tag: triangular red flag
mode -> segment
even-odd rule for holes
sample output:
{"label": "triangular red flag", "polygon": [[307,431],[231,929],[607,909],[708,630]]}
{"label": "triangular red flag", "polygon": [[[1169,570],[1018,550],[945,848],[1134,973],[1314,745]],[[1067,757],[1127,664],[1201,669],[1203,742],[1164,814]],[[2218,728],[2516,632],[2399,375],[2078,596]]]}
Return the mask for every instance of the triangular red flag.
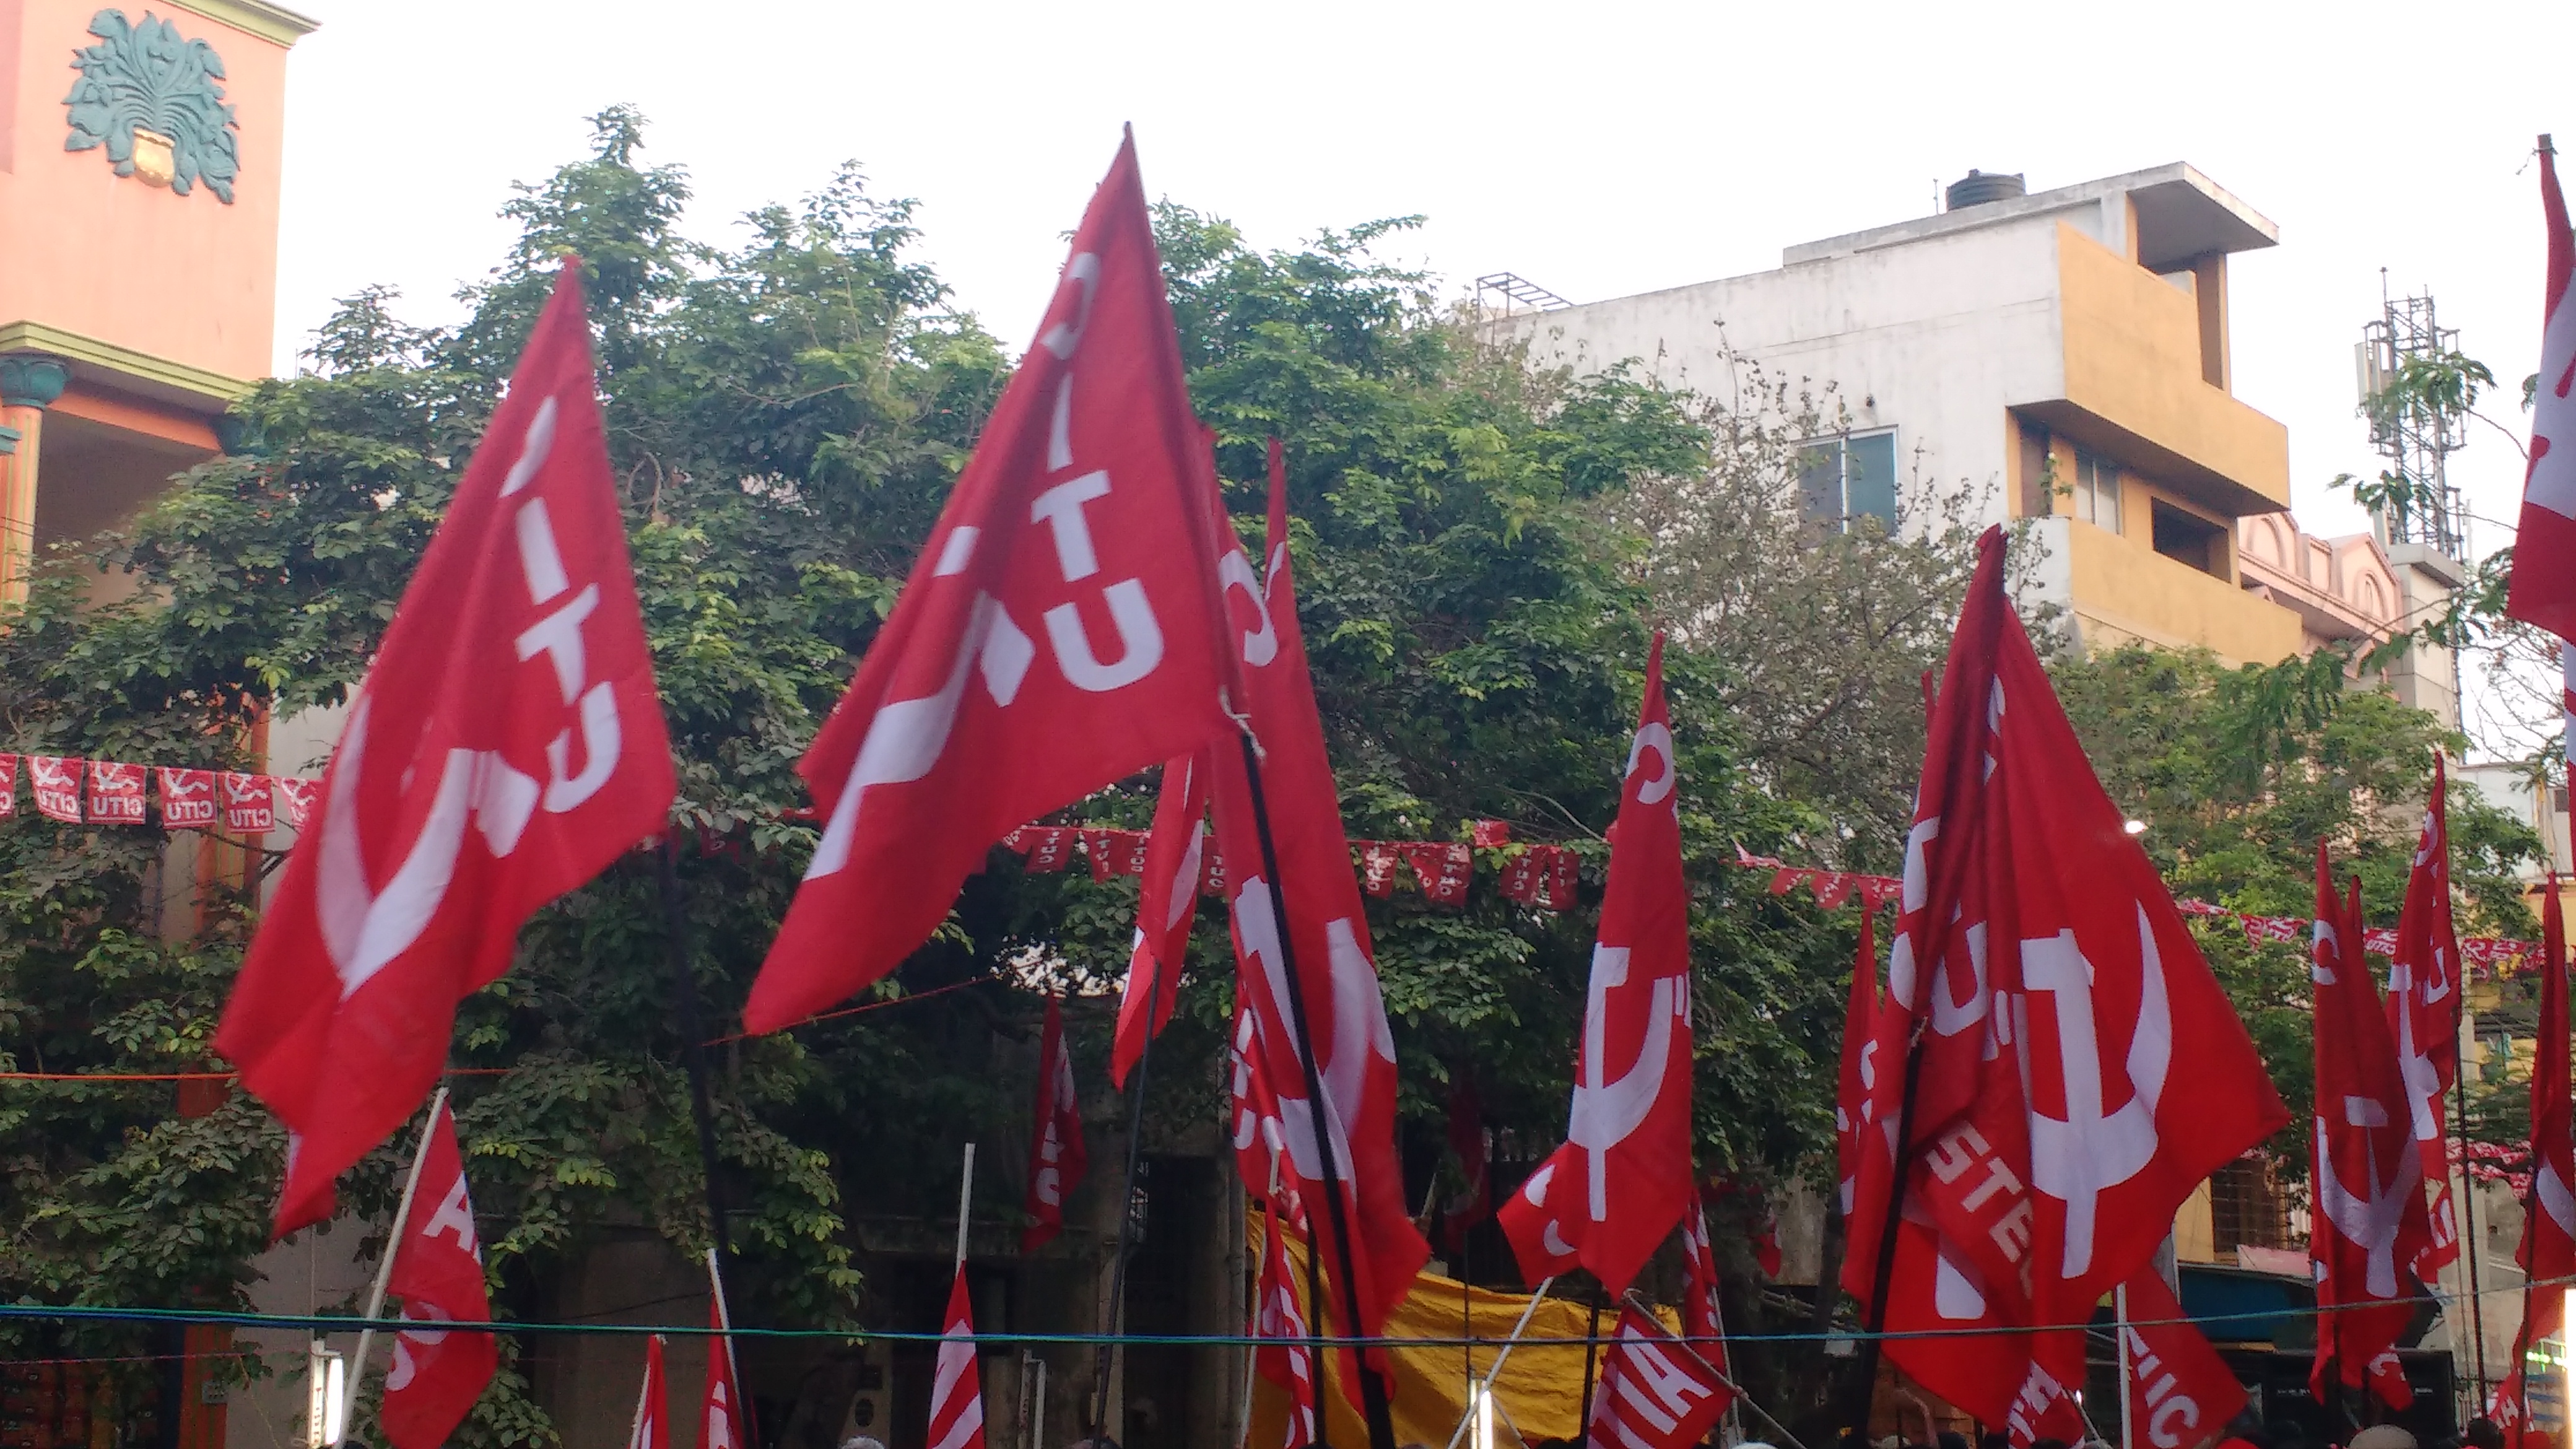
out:
{"label": "triangular red flag", "polygon": [[647,1337],[644,1373],[628,1449],[670,1449],[663,1335],[654,1334]]}
{"label": "triangular red flag", "polygon": [[664,824],[676,782],[600,420],[577,262],[567,261],[511,381],[406,591],[344,726],[326,774],[319,820],[307,821],[245,961],[214,1044],[290,1131],[287,1176],[274,1227],[281,1234],[330,1216],[335,1178],[415,1111],[445,1065],[456,1003],[506,971],[519,928],[537,908],[580,885]]}
{"label": "triangular red flag", "polygon": [[974,1339],[975,1333],[964,1265],[960,1262],[955,1271],[936,1356],[928,1433],[929,1449],[982,1449],[986,1442],[985,1417]]}
{"label": "triangular red flag", "polygon": [[1836,1138],[1840,1209],[1847,1220],[1853,1210],[1861,1152],[1877,1145],[1868,1141],[1870,1127],[1875,1125],[1873,1097],[1881,1045],[1874,1034],[1879,1002],[1874,906],[1865,902],[1853,970],[1847,993],[1836,1107]]}
{"label": "triangular red flag", "polygon": [[[1111,1071],[1113,1084],[1121,1087],[1153,1036],[1160,1035],[1174,1011],[1210,839],[1205,824],[1210,790],[1209,752],[1205,749],[1166,762],[1141,874],[1137,925],[1115,1029]],[[1225,556],[1240,559],[1239,549]]]}
{"label": "triangular red flag", "polygon": [[1673,736],[1662,688],[1662,635],[1650,646],[1639,720],[1628,756],[1589,988],[1566,1140],[1496,1213],[1528,1282],[1584,1267],[1614,1296],[1625,1293],[1639,1270],[1692,1203],[1689,894],[1683,871]]}
{"label": "triangular red flag", "polygon": [[1224,672],[1212,546],[1200,500],[1208,485],[1132,140],[1123,145],[1078,228],[1056,295],[855,680],[799,765],[825,822],[815,853],[744,1009],[748,1031],[777,1031],[892,972],[943,920],[963,883],[1005,834],[1128,774],[1189,751],[1231,729],[1219,705]]}
{"label": "triangular red flag", "polygon": [[749,1430],[746,1404],[743,1398],[734,1348],[722,1303],[711,1298],[707,1364],[700,1411],[698,1449],[750,1449],[755,1441]]}
{"label": "triangular red flag", "polygon": [[2544,145],[2538,157],[2546,239],[2544,327],[2524,494],[2518,520],[2506,613],[2564,639],[2576,638],[2576,304],[2569,300],[2576,274],[2576,245],[2552,150]]}
{"label": "triangular red flag", "polygon": [[1258,1374],[1287,1396],[1289,1404],[1282,1449],[1300,1449],[1318,1442],[1318,1400],[1313,1349],[1305,1341],[1312,1333],[1295,1274],[1291,1272],[1286,1247],[1288,1228],[1266,1198],[1263,1207],[1263,1257],[1254,1314],[1255,1360]]}

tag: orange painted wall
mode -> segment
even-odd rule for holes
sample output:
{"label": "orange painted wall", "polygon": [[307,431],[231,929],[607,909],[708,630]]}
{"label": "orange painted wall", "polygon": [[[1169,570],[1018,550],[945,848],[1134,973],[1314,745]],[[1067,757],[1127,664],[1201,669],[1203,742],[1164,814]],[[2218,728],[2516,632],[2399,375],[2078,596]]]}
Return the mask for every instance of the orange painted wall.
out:
{"label": "orange painted wall", "polygon": [[[150,6],[188,38],[208,40],[224,61],[226,98],[236,109],[241,166],[229,206],[201,184],[187,197],[115,173],[103,149],[67,153],[65,98],[77,78],[72,52],[95,42],[86,29],[103,0],[0,0],[0,326],[27,320],[245,381],[270,373],[287,49],[171,4]],[[104,0],[140,23],[144,0]]]}

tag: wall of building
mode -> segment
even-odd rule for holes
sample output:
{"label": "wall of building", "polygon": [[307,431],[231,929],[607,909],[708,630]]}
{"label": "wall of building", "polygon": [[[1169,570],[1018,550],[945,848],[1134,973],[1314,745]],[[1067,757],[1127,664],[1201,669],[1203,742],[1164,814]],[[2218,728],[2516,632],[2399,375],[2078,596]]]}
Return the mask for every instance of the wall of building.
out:
{"label": "wall of building", "polygon": [[[97,42],[88,30],[99,0],[0,0],[0,258],[0,328],[28,321],[223,377],[254,380],[269,371],[272,347],[287,45],[206,15],[185,1],[151,7],[189,39],[204,39],[219,53],[226,99],[236,110],[240,168],[230,205],[202,184],[187,195],[116,174],[103,148],[68,152],[65,98],[78,77],[72,53]],[[261,7],[206,6],[245,16]],[[127,4],[124,13],[139,24],[145,8]]]}

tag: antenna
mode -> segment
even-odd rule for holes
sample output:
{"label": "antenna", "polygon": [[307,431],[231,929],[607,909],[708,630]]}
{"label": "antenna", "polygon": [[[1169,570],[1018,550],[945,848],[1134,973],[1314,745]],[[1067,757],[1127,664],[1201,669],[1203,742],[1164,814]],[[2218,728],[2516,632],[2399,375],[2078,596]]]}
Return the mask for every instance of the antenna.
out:
{"label": "antenna", "polygon": [[2371,443],[2389,462],[2389,471],[2418,484],[2415,499],[2375,509],[2374,525],[2382,544],[2421,543],[2452,560],[2464,563],[2468,556],[2465,507],[2459,491],[2447,481],[2446,458],[2465,443],[2465,406],[2394,393],[2410,363],[2435,360],[2458,351],[2458,331],[2439,326],[2432,295],[2389,296],[2386,269],[2382,268],[2383,316],[2365,325],[2356,353],[2356,381],[2361,413],[2369,421]]}

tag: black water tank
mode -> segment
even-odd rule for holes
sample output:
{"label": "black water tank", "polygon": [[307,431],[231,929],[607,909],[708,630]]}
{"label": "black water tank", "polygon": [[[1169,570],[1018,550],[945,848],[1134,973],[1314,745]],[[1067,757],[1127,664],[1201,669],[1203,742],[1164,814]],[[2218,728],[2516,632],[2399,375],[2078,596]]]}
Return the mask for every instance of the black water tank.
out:
{"label": "black water tank", "polygon": [[2020,197],[2027,193],[2023,174],[1984,173],[1972,168],[1963,179],[1952,183],[1946,188],[1945,197],[1947,209],[1954,210],[1990,202]]}

